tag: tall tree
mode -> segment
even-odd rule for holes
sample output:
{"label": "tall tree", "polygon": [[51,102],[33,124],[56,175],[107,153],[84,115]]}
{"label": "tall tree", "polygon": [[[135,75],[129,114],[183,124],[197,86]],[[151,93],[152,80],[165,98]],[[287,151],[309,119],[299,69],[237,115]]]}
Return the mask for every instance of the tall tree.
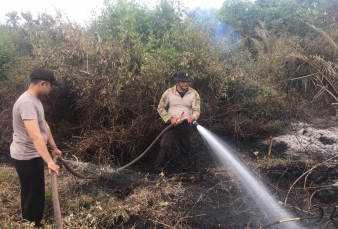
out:
{"label": "tall tree", "polygon": [[13,25],[13,27],[17,27],[19,24],[19,22],[17,22],[21,19],[18,15],[17,11],[13,11],[11,12],[6,14],[7,18],[8,16],[7,23],[8,25],[9,23]]}
{"label": "tall tree", "polygon": [[245,36],[249,34],[254,34],[253,28],[257,25],[258,21],[258,17],[257,13],[258,13],[254,7],[254,3],[250,0],[225,0],[221,8],[218,13],[220,20],[224,22],[233,26],[236,31],[242,36]]}

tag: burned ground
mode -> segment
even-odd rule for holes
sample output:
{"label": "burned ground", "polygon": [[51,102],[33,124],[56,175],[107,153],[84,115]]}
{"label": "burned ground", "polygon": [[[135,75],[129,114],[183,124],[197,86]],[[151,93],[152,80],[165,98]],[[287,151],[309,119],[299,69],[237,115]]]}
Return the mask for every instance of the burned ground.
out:
{"label": "burned ground", "polygon": [[[179,170],[179,162],[177,154],[172,160],[163,180],[152,168],[154,157],[149,156],[129,169],[113,175],[107,179],[83,180],[73,177],[64,168],[59,178],[59,188],[61,209],[65,228],[210,228],[259,228],[270,223],[267,215],[262,214],[255,203],[234,176],[234,172],[216,162],[207,149],[200,145],[200,150],[196,151],[195,158],[197,171],[192,174],[182,174]],[[306,228],[334,228],[335,216],[332,212],[338,201],[335,183],[338,178],[338,174],[335,168],[335,162],[331,161],[315,169],[308,176],[296,183],[289,194],[286,207],[297,217],[313,217],[302,221]],[[267,168],[257,168],[255,160],[249,157],[250,153],[242,149],[241,157],[251,168],[255,174],[270,190],[277,201],[283,202],[291,185],[298,178],[313,165],[303,163],[274,166]],[[0,228],[30,228],[31,224],[21,219],[19,204],[19,182],[14,169],[6,159],[6,163],[0,167],[1,191],[1,199]],[[46,228],[55,228],[54,224],[50,184],[50,178],[46,173],[46,207],[44,221]],[[322,209],[324,213],[323,218],[319,217]]]}

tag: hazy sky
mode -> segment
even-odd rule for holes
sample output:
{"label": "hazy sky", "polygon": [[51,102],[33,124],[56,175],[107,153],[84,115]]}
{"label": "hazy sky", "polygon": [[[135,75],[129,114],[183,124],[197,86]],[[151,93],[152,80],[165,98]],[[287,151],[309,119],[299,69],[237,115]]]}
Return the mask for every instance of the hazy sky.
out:
{"label": "hazy sky", "polygon": [[[60,9],[62,13],[67,15],[69,19],[77,21],[82,24],[91,17],[91,11],[98,11],[103,5],[103,0],[0,0],[0,22],[6,22],[6,18],[5,14],[12,11],[17,11],[20,17],[20,12],[23,11],[23,12],[30,11],[33,15],[33,19],[36,18],[38,12],[42,12],[46,11],[52,14],[55,12],[55,8]],[[183,4],[190,8],[200,7],[203,8],[220,8],[224,0],[181,0]],[[148,3],[152,5],[156,4],[157,0],[139,0],[140,2],[144,2]]]}

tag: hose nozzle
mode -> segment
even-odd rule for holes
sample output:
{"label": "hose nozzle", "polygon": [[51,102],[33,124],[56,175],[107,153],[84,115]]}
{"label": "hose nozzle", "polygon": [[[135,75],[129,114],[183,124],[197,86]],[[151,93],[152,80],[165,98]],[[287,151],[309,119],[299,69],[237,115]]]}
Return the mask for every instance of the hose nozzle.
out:
{"label": "hose nozzle", "polygon": [[[188,119],[188,117],[183,117],[185,118],[178,119],[178,123],[182,123],[184,121]],[[197,127],[197,126],[201,124],[197,123],[197,121],[193,120],[192,123],[193,126]]]}
{"label": "hose nozzle", "polygon": [[194,120],[192,123],[193,126],[197,127],[197,126],[201,124],[197,123],[198,122]]}
{"label": "hose nozzle", "polygon": [[177,123],[181,123],[186,120],[187,120],[187,117],[183,117],[185,118],[181,118],[177,120],[179,122]]}

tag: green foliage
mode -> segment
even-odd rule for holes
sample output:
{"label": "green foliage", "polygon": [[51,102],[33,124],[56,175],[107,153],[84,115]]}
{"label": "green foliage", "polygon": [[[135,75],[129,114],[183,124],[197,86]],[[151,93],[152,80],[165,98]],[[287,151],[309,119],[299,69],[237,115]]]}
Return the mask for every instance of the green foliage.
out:
{"label": "green foliage", "polygon": [[303,29],[302,28],[302,22],[299,22],[303,19],[303,13],[302,9],[298,3],[294,0],[284,0],[280,1],[272,0],[260,0],[255,2],[258,12],[259,20],[264,22],[267,30],[274,34],[283,33],[288,33],[296,35],[299,35]]}
{"label": "green foliage", "polygon": [[[227,103],[223,102],[219,106],[228,106],[224,119],[225,126],[233,130],[237,136],[244,137],[257,137],[262,134],[273,134],[284,125],[284,122],[292,111],[293,104],[287,101],[287,93],[284,81],[288,76],[288,72],[284,65],[288,62],[288,58],[287,54],[297,45],[297,40],[287,36],[276,37],[267,33],[263,27],[261,28],[256,28],[256,35],[261,39],[250,39],[252,43],[250,47],[256,51],[253,57],[252,52],[246,45],[241,45],[233,52],[235,53],[231,58],[231,62],[236,64],[237,69],[232,69],[233,74],[238,72],[234,80],[229,83],[228,98]],[[243,44],[248,40],[242,40]]]}
{"label": "green foliage", "polygon": [[0,42],[0,80],[3,80],[5,77],[6,76],[2,73],[1,69],[3,69],[4,65],[8,63],[9,61],[10,63],[10,54],[8,52],[8,46],[9,48],[8,44],[6,44],[7,42],[1,39]]}
{"label": "green foliage", "polygon": [[253,35],[252,29],[257,25],[258,21],[258,13],[254,6],[253,1],[249,0],[225,0],[221,9],[219,10],[218,15],[219,17],[224,23],[232,25],[236,31],[242,36]]}
{"label": "green foliage", "polygon": [[[247,62],[241,63],[240,59],[245,57],[238,53],[242,57],[233,62],[240,65],[243,76],[229,86],[229,97],[233,96],[232,105],[241,111],[236,113],[231,113],[231,117],[238,113],[241,120],[235,120],[236,124],[242,122],[242,126],[249,125],[242,120],[269,121],[285,119],[287,114],[293,112],[287,107],[295,107],[292,103],[298,99],[292,99],[287,105],[285,100],[289,97],[288,92],[294,96],[291,91],[299,90],[299,97],[305,100],[320,99],[314,103],[310,103],[310,107],[321,103],[321,110],[325,110],[332,100],[327,98],[323,93],[316,94],[322,88],[321,83],[315,83],[319,76],[325,79],[333,75],[337,58],[335,50],[327,44],[334,44],[334,39],[327,39],[326,35],[322,36],[318,34],[307,25],[309,21],[323,29],[327,34],[334,38],[336,38],[337,18],[336,4],[326,0],[303,1],[289,0],[263,0],[253,1],[229,0],[224,2],[223,6],[218,13],[219,18],[224,22],[232,25],[242,36],[241,48],[249,52],[245,54],[250,57]],[[242,101],[232,94],[242,90],[245,87]],[[254,129],[237,131],[246,134]],[[306,64],[289,57],[295,57],[306,62]],[[288,81],[298,77],[301,80]],[[326,56],[325,61],[319,56]],[[269,95],[266,101],[264,95]],[[311,78],[306,76],[315,74]]]}
{"label": "green foliage", "polygon": [[0,23],[0,79],[1,85],[0,83],[0,88],[5,86],[4,81],[12,71],[13,73],[17,67],[20,63],[21,59],[31,55],[32,46],[27,39],[27,32],[22,28],[18,28],[10,26],[2,25]]}
{"label": "green foliage", "polygon": [[313,32],[303,23],[307,21],[334,32],[337,28],[336,22],[338,15],[338,0],[313,0],[309,1],[295,0],[259,0],[255,1],[243,0],[226,0],[218,13],[219,18],[226,23],[232,25],[241,36],[255,37],[256,35],[254,30],[261,20],[265,24],[265,28],[274,34],[289,33],[289,34],[303,37]]}
{"label": "green foliage", "polygon": [[47,199],[51,199],[52,197],[52,189],[48,187],[45,187],[45,198]]}
{"label": "green foliage", "polygon": [[17,186],[19,184],[18,177],[14,174],[12,173],[14,172],[5,171],[1,171],[0,176],[0,180],[2,183],[6,183],[5,182],[11,185],[12,186]]}
{"label": "green foliage", "polygon": [[8,27],[0,25],[0,82],[5,79],[7,78],[5,69],[6,70],[10,62],[15,60],[19,55],[19,51],[17,46],[16,45],[13,41],[13,40],[14,35],[15,37],[16,31]]}
{"label": "green foliage", "polygon": [[23,91],[26,90],[29,72],[36,66],[31,58],[32,45],[29,40],[27,31],[23,28],[19,28],[16,26],[0,25],[0,99],[0,145],[7,150],[12,139],[12,130],[11,111],[14,102]]}

